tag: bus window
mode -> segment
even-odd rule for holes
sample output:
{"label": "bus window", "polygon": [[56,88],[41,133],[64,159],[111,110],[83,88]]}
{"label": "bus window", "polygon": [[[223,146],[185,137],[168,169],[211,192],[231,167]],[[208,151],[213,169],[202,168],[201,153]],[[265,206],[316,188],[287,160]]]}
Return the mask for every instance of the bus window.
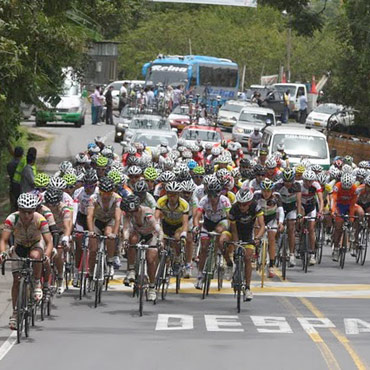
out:
{"label": "bus window", "polygon": [[193,65],[194,66],[190,67],[191,69],[190,86],[196,86],[197,84],[197,66]]}
{"label": "bus window", "polygon": [[227,87],[236,87],[238,80],[238,69],[232,69],[228,67],[215,66],[207,65],[209,66],[201,65],[199,67],[199,84],[203,86],[207,86],[208,85],[212,86]]}

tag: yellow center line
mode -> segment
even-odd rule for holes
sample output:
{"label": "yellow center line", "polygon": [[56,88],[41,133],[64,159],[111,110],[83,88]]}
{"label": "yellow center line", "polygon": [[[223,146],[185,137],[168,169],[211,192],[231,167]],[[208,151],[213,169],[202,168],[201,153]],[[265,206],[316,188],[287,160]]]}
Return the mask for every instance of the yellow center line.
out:
{"label": "yellow center line", "polygon": [[[329,328],[330,331],[335,337],[343,346],[352,359],[356,367],[360,370],[364,370],[368,368],[351,345],[347,337],[341,333],[338,329],[334,328]],[[298,299],[318,318],[323,318],[325,317],[321,311],[310,301],[306,298],[299,297]],[[283,281],[281,274],[277,270],[277,276]],[[287,279],[284,281],[289,282]]]}

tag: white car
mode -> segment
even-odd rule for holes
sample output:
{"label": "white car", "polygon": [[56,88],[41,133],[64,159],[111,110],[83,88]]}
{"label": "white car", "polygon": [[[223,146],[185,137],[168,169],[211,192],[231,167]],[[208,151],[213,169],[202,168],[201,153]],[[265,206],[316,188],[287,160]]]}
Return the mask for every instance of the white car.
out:
{"label": "white car", "polygon": [[347,109],[342,105],[335,104],[331,103],[325,103],[327,104],[322,104],[315,108],[307,117],[306,121],[306,125],[310,127],[314,127],[320,129],[327,129],[328,120],[332,115],[331,122],[334,126],[335,125],[349,126],[354,124],[354,115],[351,109]]}
{"label": "white car", "polygon": [[221,127],[231,129],[239,118],[241,110],[245,107],[252,106],[258,107],[258,104],[250,103],[245,101],[229,100],[222,105],[218,112],[217,124]]}
{"label": "white car", "polygon": [[107,85],[105,89],[104,90],[103,95],[105,95],[108,90],[110,86],[113,86],[112,94],[113,108],[114,109],[118,109],[119,105],[119,93],[121,88],[124,83],[128,83],[128,88],[139,85],[144,86],[146,81],[142,80],[118,80],[120,81],[115,81]]}
{"label": "white car", "polygon": [[158,130],[145,130],[143,131],[136,131],[133,135],[130,140],[130,144],[133,145],[134,143],[141,142],[145,144],[145,146],[151,149],[164,145],[168,146],[168,148],[173,149],[177,148],[178,137],[176,132],[172,131],[162,131],[160,135],[158,134]]}

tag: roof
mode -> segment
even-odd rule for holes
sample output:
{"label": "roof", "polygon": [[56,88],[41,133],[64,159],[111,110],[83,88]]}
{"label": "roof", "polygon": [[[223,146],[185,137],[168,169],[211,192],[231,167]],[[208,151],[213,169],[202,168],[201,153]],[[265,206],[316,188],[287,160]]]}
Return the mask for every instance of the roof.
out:
{"label": "roof", "polygon": [[268,108],[260,107],[250,106],[246,106],[244,109],[243,107],[240,113],[247,112],[255,113],[266,114],[271,114],[275,115],[275,113],[272,109]]}
{"label": "roof", "polygon": [[326,136],[322,133],[314,129],[311,129],[302,127],[292,126],[288,124],[289,125],[275,126],[270,126],[266,127],[264,131],[266,132],[270,132],[274,134],[284,133],[285,134],[307,135],[314,136],[322,137],[326,138]]}
{"label": "roof", "polygon": [[188,64],[192,64],[196,62],[199,63],[213,63],[222,64],[233,65],[237,67],[237,64],[229,59],[224,58],[220,58],[208,56],[194,55],[187,55],[183,56],[179,55],[159,55],[156,59],[151,62],[154,63],[169,63]]}
{"label": "roof", "polygon": [[183,131],[185,130],[194,129],[198,130],[213,131],[221,132],[220,128],[211,126],[197,125],[192,125],[184,128]]}

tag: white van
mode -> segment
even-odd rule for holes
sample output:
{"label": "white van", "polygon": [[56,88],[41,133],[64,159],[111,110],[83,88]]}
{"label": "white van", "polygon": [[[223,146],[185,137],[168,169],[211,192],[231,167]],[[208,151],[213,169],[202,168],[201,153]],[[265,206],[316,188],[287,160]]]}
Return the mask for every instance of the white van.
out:
{"label": "white van", "polygon": [[[279,92],[283,94],[284,93],[288,90],[289,90],[290,98],[290,103],[289,107],[291,112],[290,115],[296,117],[297,119],[298,115],[299,107],[299,102],[298,100],[301,94],[303,93],[306,97],[308,100],[308,94],[307,89],[305,84],[297,83],[278,83],[273,85],[274,88]],[[310,108],[309,111],[311,110]]]}
{"label": "white van", "polygon": [[287,125],[283,126],[270,126],[265,128],[262,140],[262,145],[268,149],[268,156],[277,151],[277,145],[283,143],[285,151],[289,157],[289,162],[294,165],[300,162],[302,158],[307,158],[313,164],[320,164],[325,170],[329,169],[330,163],[330,154],[326,136],[322,133],[313,129],[297,127],[288,127],[291,125]]}

